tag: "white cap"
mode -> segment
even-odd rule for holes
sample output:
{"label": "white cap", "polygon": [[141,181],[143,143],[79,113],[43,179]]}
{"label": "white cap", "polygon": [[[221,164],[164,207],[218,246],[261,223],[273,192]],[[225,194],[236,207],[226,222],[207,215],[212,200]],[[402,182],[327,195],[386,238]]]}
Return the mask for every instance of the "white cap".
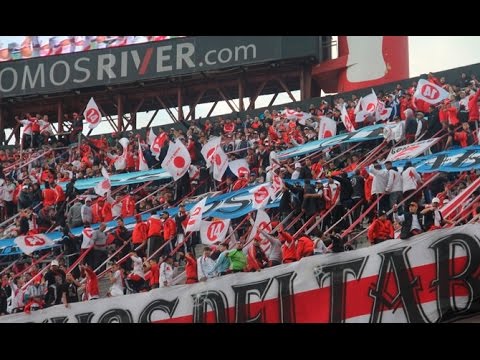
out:
{"label": "white cap", "polygon": [[300,163],[298,162],[296,162],[295,165],[295,169],[300,168],[302,167]]}
{"label": "white cap", "polygon": [[440,203],[440,199],[438,197],[434,197],[432,200],[432,204],[435,203]]}
{"label": "white cap", "polygon": [[51,264],[49,265],[54,266],[59,266],[59,262],[56,260],[52,260]]}

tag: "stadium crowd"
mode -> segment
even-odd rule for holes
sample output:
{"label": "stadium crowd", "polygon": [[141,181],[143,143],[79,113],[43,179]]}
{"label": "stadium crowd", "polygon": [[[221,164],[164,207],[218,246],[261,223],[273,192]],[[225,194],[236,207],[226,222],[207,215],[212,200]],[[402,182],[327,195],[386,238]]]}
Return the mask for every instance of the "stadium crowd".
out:
{"label": "stadium crowd", "polygon": [[[307,156],[279,161],[278,152],[318,139],[321,117],[329,117],[335,122],[337,135],[348,131],[341,115],[344,104],[351,123],[357,128],[379,123],[395,126],[384,142],[385,149],[435,137],[441,139],[430,148],[432,152],[477,144],[480,85],[474,74],[470,78],[465,74],[452,85],[428,73],[427,79],[449,91],[449,98],[436,107],[413,97],[417,84],[405,89],[398,86],[390,91],[377,93],[377,99],[392,112],[386,120],[377,120],[373,113],[356,123],[357,95],[347,99],[338,95],[331,104],[325,101],[308,109],[283,110],[267,110],[255,117],[237,118],[200,119],[182,123],[183,129],[160,127],[155,136],[161,147],[158,157],[153,156],[148,136],[128,132],[78,140],[83,130],[82,116],[77,113],[72,114],[70,134],[56,136],[46,115],[20,114],[16,119],[23,127],[22,145],[12,150],[0,150],[0,237],[6,238],[61,229],[64,235],[55,253],[56,258],[41,272],[38,256],[7,257],[14,265],[4,270],[0,290],[0,314],[23,311],[80,301],[79,293],[83,292],[83,301],[99,298],[98,278],[107,274],[111,283],[108,297],[174,285],[180,266],[185,268],[186,284],[203,281],[232,272],[253,271],[299,260],[307,256],[347,250],[355,246],[352,235],[364,232],[372,245],[393,238],[397,229],[401,239],[448,225],[477,221],[480,213],[479,190],[463,203],[455,220],[444,218],[438,209],[470,185],[477,177],[477,172],[430,174],[419,174],[410,162],[400,171],[383,158],[389,152],[375,152],[383,140],[337,145]],[[284,182],[279,208],[269,209],[272,231],[258,233],[248,242],[252,226],[244,217],[231,220],[236,233],[213,247],[207,245],[201,254],[195,254],[195,245],[201,241],[198,233],[186,234],[185,229],[189,216],[184,204],[197,201],[202,194],[217,195],[272,181],[278,175]],[[133,184],[98,197],[92,188],[82,192],[74,187],[77,180],[102,176],[102,166],[110,174],[139,171],[139,145],[149,168],[159,168],[168,151],[169,140],[179,139],[187,148],[192,161],[188,172],[177,181],[166,184]],[[214,180],[201,151],[212,136],[220,136],[222,148],[230,160],[246,159],[250,172],[237,176],[228,168],[220,181]],[[136,221],[133,229],[128,229],[122,219],[134,216]],[[83,227],[83,234],[75,237],[69,229]],[[87,252],[79,267],[71,268],[77,258]],[[107,231],[106,222],[117,220],[117,226]],[[125,165],[118,167],[118,160],[126,150]],[[178,213],[172,216],[164,210],[178,206]],[[125,149],[118,141],[125,136],[129,144]],[[306,231],[306,225],[314,219],[315,223],[311,231]],[[267,253],[261,245],[265,240],[270,244]],[[68,182],[66,190],[61,189],[60,182]],[[140,214],[151,214],[144,222]],[[93,230],[91,224],[100,224]]]}

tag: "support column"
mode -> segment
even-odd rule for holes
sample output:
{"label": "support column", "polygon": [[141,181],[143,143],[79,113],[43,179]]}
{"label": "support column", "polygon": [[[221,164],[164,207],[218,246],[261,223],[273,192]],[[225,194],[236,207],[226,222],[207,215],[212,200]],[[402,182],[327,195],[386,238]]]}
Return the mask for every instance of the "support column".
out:
{"label": "support column", "polygon": [[311,99],[312,80],[311,71],[311,65],[309,64],[304,64],[301,69],[300,74],[300,78],[301,100]]}
{"label": "support column", "polygon": [[238,84],[239,102],[239,111],[241,112],[245,111],[244,101],[245,91],[245,81],[243,76],[241,76],[238,80]]}
{"label": "support column", "polygon": [[182,89],[179,85],[179,87],[177,87],[177,97],[178,115],[178,119],[179,121],[183,121],[184,120],[183,107],[183,100],[182,93]]}
{"label": "support column", "polygon": [[124,131],[123,130],[123,123],[124,107],[123,96],[119,95],[117,97],[117,124],[118,132]]}
{"label": "support column", "polygon": [[58,133],[63,133],[64,131],[63,123],[64,119],[64,116],[62,103],[60,100],[57,104],[57,115],[58,129]]}

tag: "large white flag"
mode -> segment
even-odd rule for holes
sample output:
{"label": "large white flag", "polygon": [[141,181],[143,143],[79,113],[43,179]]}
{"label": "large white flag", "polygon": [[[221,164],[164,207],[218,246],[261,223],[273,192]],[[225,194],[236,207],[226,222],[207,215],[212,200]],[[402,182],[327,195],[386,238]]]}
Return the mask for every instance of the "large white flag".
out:
{"label": "large white flag", "polygon": [[211,245],[218,241],[223,242],[226,236],[230,223],[230,218],[225,220],[205,221],[201,221],[200,237],[203,244]]}
{"label": "large white flag", "polygon": [[220,145],[221,141],[221,137],[213,137],[201,148],[201,153],[206,161],[206,165],[208,169],[213,162],[213,160],[214,156],[217,149]]}
{"label": "large white flag", "polygon": [[48,238],[45,234],[37,234],[33,235],[28,235],[16,237],[14,241],[19,248],[22,252],[28,255],[37,250],[46,246],[50,246],[54,245],[54,242]]}
{"label": "large white flag", "polygon": [[414,98],[421,99],[430,104],[436,104],[449,97],[449,93],[441,87],[424,79],[418,81],[416,90],[414,94]]}
{"label": "large white flag", "polygon": [[249,235],[248,242],[257,235],[262,239],[261,246],[264,251],[268,251],[270,246],[269,242],[263,242],[267,239],[261,232],[260,230],[263,230],[269,233],[272,231],[272,227],[270,218],[266,212],[262,210],[258,210],[257,213],[256,218],[251,231]]}
{"label": "large white flag", "polygon": [[250,172],[248,164],[246,160],[247,159],[237,159],[239,160],[230,161],[228,165],[230,169],[238,178],[243,177],[248,177],[248,176]]}
{"label": "large white flag", "polygon": [[138,151],[139,167],[139,171],[144,171],[149,170],[148,164],[147,163],[144,157],[140,140],[138,140]]}
{"label": "large white flag", "polygon": [[362,110],[371,114],[375,113],[375,112],[377,105],[378,100],[376,95],[373,89],[372,88],[372,93],[362,98],[361,103],[361,110]]}
{"label": "large white flag", "polygon": [[110,178],[108,173],[104,167],[102,167],[101,171],[103,178],[105,179],[96,184],[96,185],[94,189],[95,193],[100,196],[103,196],[111,190],[111,183]]}
{"label": "large white flag", "polygon": [[191,162],[191,157],[186,147],[181,141],[177,139],[174,143],[170,142],[167,154],[161,165],[161,167],[167,171],[176,180],[182,177],[188,170],[190,166]]}
{"label": "large white flag", "polygon": [[193,207],[190,209],[186,229],[185,227],[185,232],[197,231],[200,230],[201,225],[201,221],[207,198],[205,197],[200,201]]}
{"label": "large white flag", "polygon": [[331,137],[336,135],[337,127],[337,126],[336,122],[332,119],[328,117],[324,116],[323,115],[320,119],[319,130],[318,139],[321,139]]}
{"label": "large white flag", "polygon": [[228,166],[228,157],[220,146],[218,146],[216,150],[212,160],[213,162],[213,178],[218,181],[222,181],[221,180]]}
{"label": "large white flag", "polygon": [[83,114],[85,119],[89,125],[88,125],[90,129],[94,129],[100,123],[101,119],[101,114],[99,109],[93,98],[94,97],[91,97]]}

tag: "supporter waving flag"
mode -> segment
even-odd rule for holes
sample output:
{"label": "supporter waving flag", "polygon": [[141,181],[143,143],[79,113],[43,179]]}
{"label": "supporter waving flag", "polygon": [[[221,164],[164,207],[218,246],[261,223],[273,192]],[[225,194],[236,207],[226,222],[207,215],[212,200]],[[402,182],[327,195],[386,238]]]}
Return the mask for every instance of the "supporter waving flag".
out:
{"label": "supporter waving flag", "polygon": [[250,194],[252,194],[252,205],[254,209],[260,209],[265,208],[271,196],[274,194],[272,189],[271,184],[262,184],[249,190]]}
{"label": "supporter waving flag", "polygon": [[239,178],[243,177],[247,177],[250,173],[249,167],[247,162],[246,159],[239,159],[229,162],[229,164],[228,164],[231,171]]}
{"label": "supporter waving flag", "polygon": [[50,246],[54,245],[54,242],[48,238],[45,234],[37,234],[33,235],[20,236],[15,238],[15,242],[22,252],[28,255],[37,250],[43,247]]}
{"label": "supporter waving flag", "polygon": [[178,138],[175,142],[170,142],[167,154],[161,165],[161,167],[167,171],[176,180],[182,177],[188,170],[190,166],[191,162],[191,157],[186,147]]}
{"label": "supporter waving flag", "polygon": [[441,87],[424,79],[419,79],[416,90],[414,94],[415,98],[423,100],[430,104],[436,104],[448,98],[449,93]]}

